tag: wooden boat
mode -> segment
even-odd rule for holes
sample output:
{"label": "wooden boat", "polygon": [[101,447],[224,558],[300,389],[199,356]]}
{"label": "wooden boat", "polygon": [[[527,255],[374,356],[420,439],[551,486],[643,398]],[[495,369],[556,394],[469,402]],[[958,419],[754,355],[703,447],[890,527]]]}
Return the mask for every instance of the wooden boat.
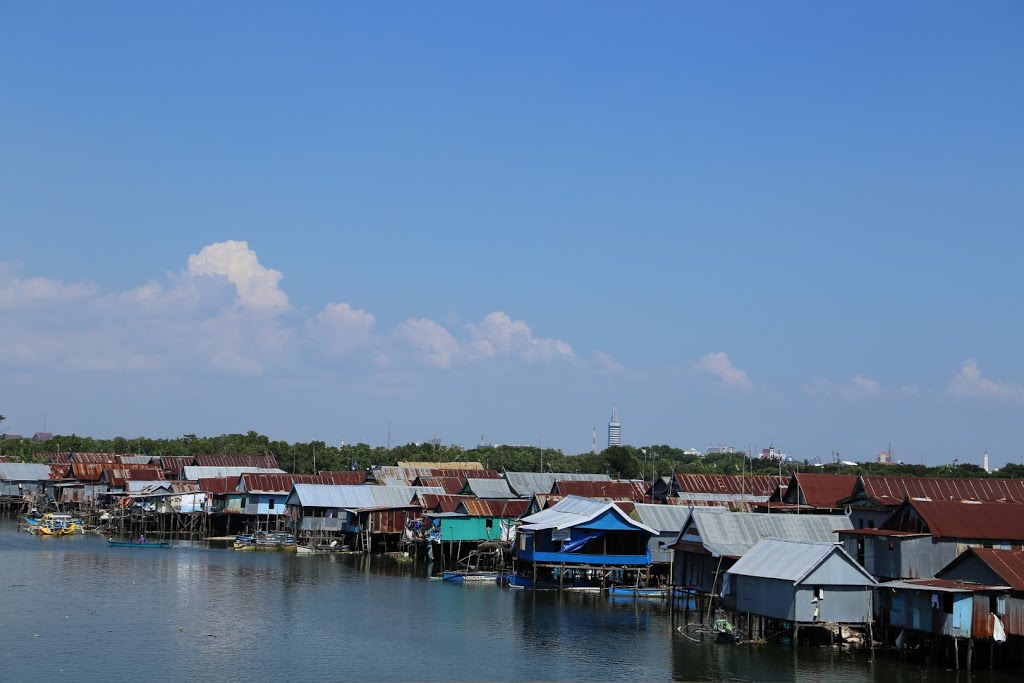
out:
{"label": "wooden boat", "polygon": [[499,572],[476,571],[448,571],[442,573],[442,579],[447,582],[458,583],[497,583],[501,575]]}
{"label": "wooden boat", "polygon": [[167,548],[171,547],[170,542],[148,542],[126,541],[116,541],[113,539],[108,539],[109,546],[114,547],[126,547],[142,549],[157,548]]}
{"label": "wooden boat", "polygon": [[77,520],[66,514],[47,513],[35,524],[30,526],[30,530],[40,535],[49,536],[61,536],[73,534],[81,528]]}
{"label": "wooden boat", "polygon": [[608,590],[609,596],[621,597],[644,598],[665,598],[669,591],[665,588],[638,588],[626,586],[611,586]]}
{"label": "wooden boat", "polygon": [[295,538],[287,532],[276,532],[268,534],[263,531],[251,536],[237,535],[232,547],[237,551],[286,551],[297,552],[297,544]]}

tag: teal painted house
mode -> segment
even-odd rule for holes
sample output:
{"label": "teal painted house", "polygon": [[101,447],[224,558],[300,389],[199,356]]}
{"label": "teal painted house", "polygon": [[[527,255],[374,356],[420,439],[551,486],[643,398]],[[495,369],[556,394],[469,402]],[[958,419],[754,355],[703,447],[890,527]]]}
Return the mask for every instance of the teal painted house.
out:
{"label": "teal painted house", "polygon": [[468,499],[460,502],[454,512],[446,513],[429,513],[425,515],[434,528],[432,536],[435,541],[448,542],[480,542],[500,540],[509,540],[511,530],[516,520],[526,512],[530,501],[522,499],[488,499],[484,500]]}

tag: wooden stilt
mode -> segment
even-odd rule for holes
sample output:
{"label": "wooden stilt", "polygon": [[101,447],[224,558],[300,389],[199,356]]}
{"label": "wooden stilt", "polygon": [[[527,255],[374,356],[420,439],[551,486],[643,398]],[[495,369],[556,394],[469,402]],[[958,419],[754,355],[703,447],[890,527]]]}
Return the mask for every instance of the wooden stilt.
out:
{"label": "wooden stilt", "polygon": [[970,673],[972,666],[973,642],[973,638],[967,639],[967,644],[965,670]]}
{"label": "wooden stilt", "polygon": [[959,672],[960,665],[958,647],[958,638],[953,637],[953,642],[954,654],[955,666],[955,670]]}

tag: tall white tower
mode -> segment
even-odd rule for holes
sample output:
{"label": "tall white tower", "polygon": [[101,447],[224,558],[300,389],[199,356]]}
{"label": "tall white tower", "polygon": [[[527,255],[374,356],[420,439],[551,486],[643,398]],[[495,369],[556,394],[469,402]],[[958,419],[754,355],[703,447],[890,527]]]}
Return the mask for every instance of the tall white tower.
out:
{"label": "tall white tower", "polygon": [[983,457],[983,464],[982,466],[986,473],[990,473],[989,460],[989,456],[986,450]]}
{"label": "tall white tower", "polygon": [[617,407],[613,405],[611,415],[611,419],[608,425],[608,447],[621,445],[621,426],[618,418]]}

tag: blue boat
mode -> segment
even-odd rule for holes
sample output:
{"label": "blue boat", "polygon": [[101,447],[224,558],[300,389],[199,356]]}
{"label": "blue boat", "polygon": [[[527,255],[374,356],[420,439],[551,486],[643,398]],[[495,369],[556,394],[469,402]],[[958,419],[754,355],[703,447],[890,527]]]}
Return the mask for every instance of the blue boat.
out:
{"label": "blue boat", "polygon": [[613,586],[608,589],[608,595],[616,597],[645,598],[666,598],[668,594],[668,589],[664,588],[636,588],[625,586]]}
{"label": "blue boat", "polygon": [[447,582],[458,583],[497,583],[501,575],[497,572],[475,571],[448,571],[442,573],[442,579]]}

